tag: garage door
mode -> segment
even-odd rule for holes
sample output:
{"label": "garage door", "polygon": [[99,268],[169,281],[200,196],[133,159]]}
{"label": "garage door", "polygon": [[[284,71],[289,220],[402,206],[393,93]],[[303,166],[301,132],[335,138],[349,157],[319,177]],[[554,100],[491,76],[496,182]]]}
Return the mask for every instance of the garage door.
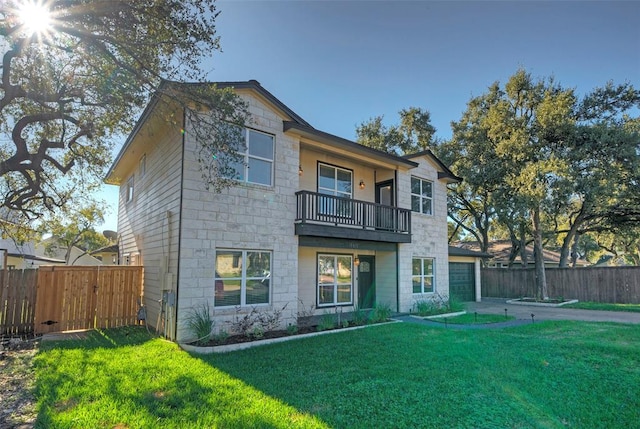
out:
{"label": "garage door", "polygon": [[474,263],[449,262],[449,279],[450,293],[453,298],[459,301],[475,301],[475,280]]}

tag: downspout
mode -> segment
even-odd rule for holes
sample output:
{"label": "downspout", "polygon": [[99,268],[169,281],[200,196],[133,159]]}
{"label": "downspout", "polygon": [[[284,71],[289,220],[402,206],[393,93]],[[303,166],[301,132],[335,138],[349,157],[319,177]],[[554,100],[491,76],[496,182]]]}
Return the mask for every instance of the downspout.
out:
{"label": "downspout", "polygon": [[[399,253],[399,243],[396,243],[396,311],[400,313],[400,271],[399,266],[400,268]],[[391,201],[397,209],[398,205],[398,171],[396,168],[394,171],[394,181],[395,191],[393,197],[394,201]]]}
{"label": "downspout", "polygon": [[183,205],[184,183],[184,170],[186,146],[186,119],[187,112],[185,107],[183,110],[183,117],[182,130],[185,130],[182,134],[182,147],[181,170],[181,175],[179,211],[178,230],[177,260],[176,281],[175,304],[175,312],[173,332],[174,332],[174,342],[177,338],[178,320],[179,285],[180,275],[181,249],[182,222],[183,218]]}

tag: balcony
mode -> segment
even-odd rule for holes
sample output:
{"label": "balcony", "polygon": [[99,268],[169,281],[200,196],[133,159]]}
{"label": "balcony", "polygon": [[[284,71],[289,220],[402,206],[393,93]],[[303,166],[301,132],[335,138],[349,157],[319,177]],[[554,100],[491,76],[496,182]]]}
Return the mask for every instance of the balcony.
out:
{"label": "balcony", "polygon": [[297,199],[297,211],[295,229],[296,234],[302,236],[311,236],[400,243],[411,243],[411,214],[410,210],[363,201],[305,191],[300,191],[296,193]]}

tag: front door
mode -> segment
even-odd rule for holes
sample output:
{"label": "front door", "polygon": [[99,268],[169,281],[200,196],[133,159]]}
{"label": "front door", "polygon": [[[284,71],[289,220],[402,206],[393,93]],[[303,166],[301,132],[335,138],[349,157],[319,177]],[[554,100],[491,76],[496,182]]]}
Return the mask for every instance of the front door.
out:
{"label": "front door", "polygon": [[375,285],[375,256],[371,255],[357,255],[360,262],[358,269],[358,306],[362,309],[374,308],[376,296]]}
{"label": "front door", "polygon": [[376,203],[384,206],[376,206],[376,220],[375,225],[377,229],[389,230],[393,230],[397,227],[396,222],[396,211],[390,207],[395,205],[394,201],[393,184],[393,180],[377,183],[376,184]]}

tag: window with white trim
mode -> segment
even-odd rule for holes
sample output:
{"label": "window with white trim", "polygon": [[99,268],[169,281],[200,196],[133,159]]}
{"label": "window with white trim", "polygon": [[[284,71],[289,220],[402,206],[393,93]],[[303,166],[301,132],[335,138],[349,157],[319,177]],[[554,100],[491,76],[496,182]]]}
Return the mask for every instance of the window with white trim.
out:
{"label": "window with white trim", "polygon": [[412,258],[412,276],[413,294],[432,293],[435,291],[435,276],[434,271],[435,263],[435,259],[431,258]]}
{"label": "window with white trim", "polygon": [[422,179],[412,176],[411,179],[411,203],[412,211],[429,215],[433,215],[433,182]]}
{"label": "window with white trim", "polygon": [[139,173],[140,177],[144,177],[146,173],[146,154],[142,156],[139,163]]}
{"label": "window with white trim", "polygon": [[347,305],[352,303],[353,280],[353,259],[352,255],[341,255],[319,254],[317,264],[318,269],[317,290],[317,297],[318,307],[342,305]]}
{"label": "window with white trim", "polygon": [[[320,163],[318,166],[318,193],[326,195],[334,196],[348,199],[352,199],[352,171],[342,168]],[[321,214],[347,217],[351,217],[351,201],[339,200],[331,198],[319,197],[318,202],[318,212]]]}
{"label": "window with white trim", "polygon": [[134,194],[134,176],[132,175],[127,181],[125,198],[127,203],[133,200]]}
{"label": "window with white trim", "polygon": [[228,166],[230,171],[229,178],[235,179],[244,182],[272,186],[273,182],[274,142],[274,136],[248,128],[243,131],[245,141],[237,145],[242,149],[237,152],[242,158],[237,161],[230,161]]}
{"label": "window with white trim", "polygon": [[244,250],[218,249],[216,253],[215,266],[214,307],[245,306],[264,304],[270,304],[270,288],[272,251],[256,250]]}

